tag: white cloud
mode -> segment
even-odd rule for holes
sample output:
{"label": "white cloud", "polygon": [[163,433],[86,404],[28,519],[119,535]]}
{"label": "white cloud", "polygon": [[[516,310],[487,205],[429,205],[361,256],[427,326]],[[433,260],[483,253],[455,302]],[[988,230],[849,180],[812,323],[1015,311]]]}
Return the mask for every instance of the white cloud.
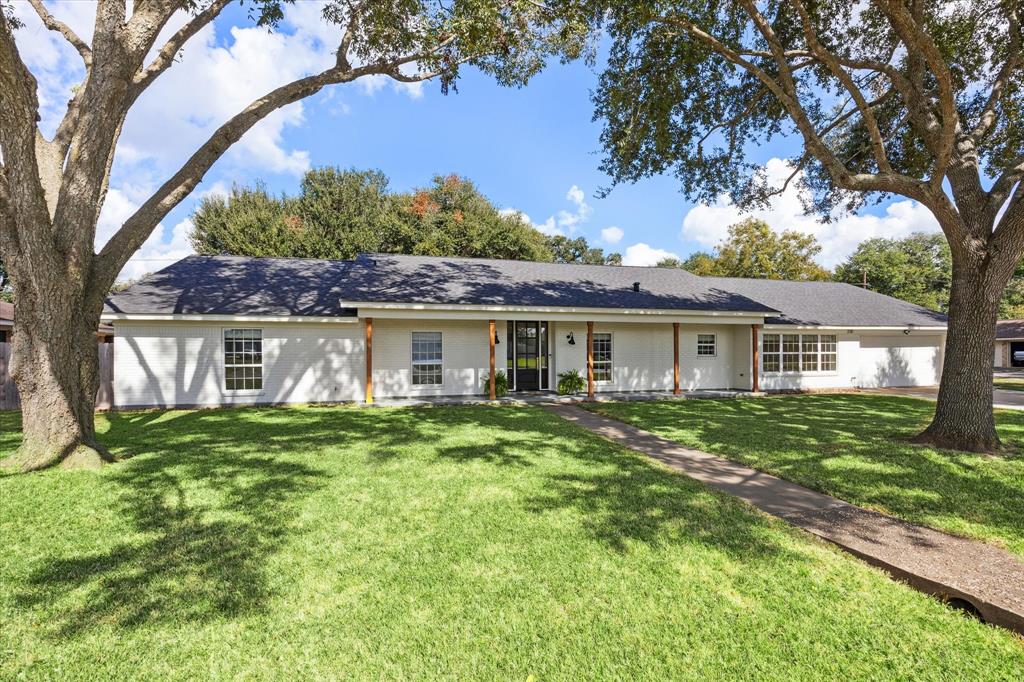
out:
{"label": "white cloud", "polygon": [[[681,234],[682,239],[695,241],[707,248],[714,247],[725,238],[727,227],[750,216],[764,220],[777,232],[792,230],[814,235],[822,246],[818,261],[826,267],[832,268],[847,257],[861,241],[875,237],[902,238],[914,232],[935,232],[940,228],[928,209],[913,200],[901,200],[891,203],[882,215],[868,214],[836,216],[831,223],[824,223],[811,216],[804,215],[798,176],[785,192],[773,198],[767,209],[742,214],[725,195],[712,205],[700,204],[690,210],[684,218]],[[774,158],[767,163],[765,168],[769,181],[778,187],[791,172],[791,166],[785,160]]]}
{"label": "white cloud", "polygon": [[515,208],[506,208],[499,211],[504,215],[518,215],[525,223],[529,224],[542,233],[548,236],[573,234],[578,230],[580,225],[588,220],[592,211],[590,205],[586,203],[584,192],[575,184],[570,187],[565,197],[568,201],[575,205],[575,210],[559,210],[556,215],[549,216],[544,222],[536,223],[525,213]]}
{"label": "white cloud", "polygon": [[601,238],[606,244],[613,245],[621,241],[624,235],[624,231],[620,228],[616,226],[610,226],[601,230]]}
{"label": "white cloud", "polygon": [[164,268],[179,260],[195,253],[189,239],[193,226],[191,220],[186,218],[177,224],[168,232],[164,225],[160,224],[138,252],[129,260],[118,279],[123,280],[137,279],[147,274]]}
{"label": "white cloud", "polygon": [[623,256],[623,265],[630,266],[651,266],[655,265],[660,261],[666,258],[679,258],[677,254],[666,250],[652,247],[645,243],[641,242],[627,247]]}

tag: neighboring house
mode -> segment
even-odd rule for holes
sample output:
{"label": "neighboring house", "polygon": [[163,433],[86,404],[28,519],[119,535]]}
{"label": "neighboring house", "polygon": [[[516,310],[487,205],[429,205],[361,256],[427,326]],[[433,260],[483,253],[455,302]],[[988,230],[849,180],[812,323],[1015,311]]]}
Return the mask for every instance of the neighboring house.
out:
{"label": "neighboring house", "polygon": [[[14,305],[11,303],[0,301],[0,343],[5,343],[10,342],[13,333],[14,321]],[[100,342],[113,343],[114,331],[112,325],[101,323],[97,331],[97,335]]]}
{"label": "neighboring house", "polygon": [[9,341],[13,329],[14,307],[11,303],[0,301],[0,343],[4,343]]}
{"label": "neighboring house", "polygon": [[999,368],[1024,367],[1024,320],[1001,320],[996,323],[996,340],[994,358],[994,366]]}
{"label": "neighboring house", "polygon": [[117,407],[184,406],[370,401],[375,397],[417,397],[489,394],[486,378],[492,365],[507,372],[512,391],[552,391],[559,373],[574,369],[591,378],[588,391],[677,391],[699,389],[796,390],[936,384],[941,370],[947,318],[927,309],[845,284],[698,277],[681,269],[585,265],[391,255],[361,255],[351,262],[194,255],[148,277],[109,299],[102,319],[115,324],[115,394]]}

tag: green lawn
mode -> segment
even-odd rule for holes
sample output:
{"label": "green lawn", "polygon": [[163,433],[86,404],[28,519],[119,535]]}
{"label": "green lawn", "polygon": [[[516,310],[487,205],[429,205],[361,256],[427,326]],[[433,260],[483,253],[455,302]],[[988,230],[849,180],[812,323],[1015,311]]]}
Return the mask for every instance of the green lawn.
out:
{"label": "green lawn", "polygon": [[[806,395],[744,400],[601,403],[591,408],[683,444],[720,455],[860,505],[954,533],[984,539],[1024,556],[1024,458],[1019,451],[998,457],[913,446],[904,441],[927,425],[935,404],[917,399],[873,395]],[[1024,441],[1024,412],[997,410],[997,427],[1004,442],[1019,447]]]}
{"label": "green lawn", "polygon": [[[59,472],[0,477],[0,679],[300,678],[618,679],[1019,679],[1024,667],[1024,645],[1018,637],[962,616],[832,548],[537,409],[476,407],[409,409],[285,409],[134,413],[99,418],[99,427],[112,449],[135,456],[98,472]],[[16,446],[16,416],[0,413],[0,454]]]}
{"label": "green lawn", "polygon": [[994,387],[998,389],[1020,391],[1024,391],[1024,379],[1000,378],[998,377],[993,380]]}

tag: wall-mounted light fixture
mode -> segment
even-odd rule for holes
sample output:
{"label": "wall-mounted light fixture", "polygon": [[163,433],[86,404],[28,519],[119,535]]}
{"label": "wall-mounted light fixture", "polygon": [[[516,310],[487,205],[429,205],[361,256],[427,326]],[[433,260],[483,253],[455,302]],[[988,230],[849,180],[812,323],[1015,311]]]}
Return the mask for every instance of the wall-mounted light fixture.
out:
{"label": "wall-mounted light fixture", "polygon": [[499,334],[497,330],[495,330],[494,337],[494,341],[495,345],[499,345],[500,343],[500,339]]}
{"label": "wall-mounted light fixture", "polygon": [[566,338],[568,343],[568,345],[575,345],[574,335],[572,331],[570,331]]}

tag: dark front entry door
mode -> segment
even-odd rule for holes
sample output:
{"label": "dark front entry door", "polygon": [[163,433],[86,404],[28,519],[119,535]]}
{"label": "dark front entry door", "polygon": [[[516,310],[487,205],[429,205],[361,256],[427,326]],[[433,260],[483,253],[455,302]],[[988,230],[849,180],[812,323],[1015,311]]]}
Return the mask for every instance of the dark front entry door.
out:
{"label": "dark front entry door", "polygon": [[514,366],[515,370],[514,387],[516,391],[533,391],[546,389],[548,384],[547,369],[547,324],[543,322],[532,322],[516,321],[514,325]]}

